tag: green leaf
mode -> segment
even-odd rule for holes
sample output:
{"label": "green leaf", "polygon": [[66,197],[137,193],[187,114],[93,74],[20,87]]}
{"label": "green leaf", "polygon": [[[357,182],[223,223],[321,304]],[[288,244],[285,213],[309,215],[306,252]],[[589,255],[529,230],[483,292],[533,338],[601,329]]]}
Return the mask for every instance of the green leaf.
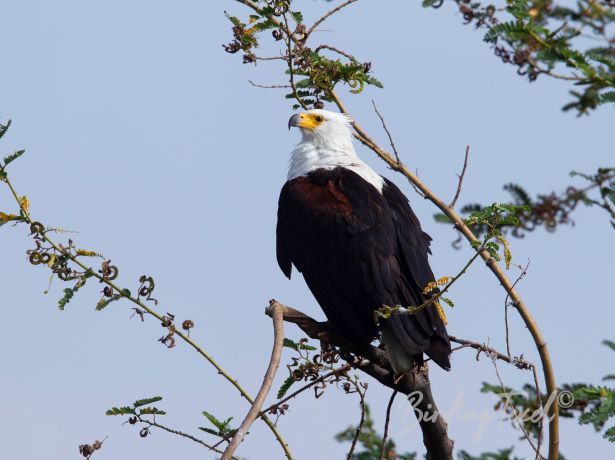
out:
{"label": "green leaf", "polygon": [[104,413],[108,416],[123,415],[134,415],[134,409],[130,407],[125,406],[123,407],[114,407],[108,410]]}
{"label": "green leaf", "polygon": [[292,18],[298,23],[302,23],[304,18],[302,13],[298,11],[291,11],[290,13]]}
{"label": "green leaf", "polygon": [[64,296],[59,300],[58,305],[59,308],[62,312],[65,308],[66,304],[68,304],[73,296],[74,294],[72,288],[67,288],[65,289],[64,290]]}
{"label": "green leaf", "polygon": [[[304,88],[309,88],[311,85],[311,79],[307,78],[308,79],[303,79],[296,82],[295,83],[295,88],[299,89]],[[292,94],[291,97],[293,97]]]}
{"label": "green leaf", "polygon": [[425,8],[431,7],[437,4],[441,3],[441,0],[423,0],[422,2],[422,6]]}
{"label": "green leaf", "polygon": [[500,23],[490,28],[484,36],[483,40],[488,43],[496,43],[498,38],[502,36],[512,39],[519,39],[527,37],[529,33],[524,24],[517,21],[509,21],[511,22]]}
{"label": "green leaf", "polygon": [[368,76],[365,80],[365,82],[369,84],[377,87],[381,89],[385,87],[384,86],[379,80],[372,76]]}
{"label": "green leaf", "polygon": [[460,460],[522,460],[517,456],[511,457],[513,451],[512,447],[508,449],[501,449],[496,452],[488,452],[482,453],[477,456],[470,455],[467,451],[463,450],[459,452],[459,456]]}
{"label": "green leaf", "polygon": [[439,223],[450,223],[452,222],[450,218],[444,214],[440,213],[436,213],[438,214],[434,214],[434,220]]}
{"label": "green leaf", "polygon": [[595,403],[591,409],[581,415],[578,420],[580,424],[592,424],[597,431],[602,429],[608,420],[615,416],[615,391],[611,388],[600,386],[584,386],[586,387],[577,388],[573,393],[575,401],[584,400]]}
{"label": "green leaf", "polygon": [[19,150],[5,157],[3,161],[4,161],[4,167],[5,167],[25,153],[25,150]]}
{"label": "green leaf", "polygon": [[603,339],[602,344],[608,347],[612,350],[615,351],[615,342],[608,340],[604,340]]}
{"label": "green leaf", "polygon": [[243,28],[245,26],[237,17],[228,15],[225,11],[226,18],[227,17],[234,26]]}
{"label": "green leaf", "polygon": [[219,432],[223,433],[228,431],[229,429],[229,425],[233,418],[234,417],[229,417],[229,418],[223,421],[221,421],[218,419],[212,414],[206,411],[203,411],[202,413],[217,429],[218,427]]}
{"label": "green leaf", "polygon": [[4,125],[0,124],[0,139],[4,136],[11,124],[11,120],[7,120],[9,121]]}
{"label": "green leaf", "polygon": [[311,346],[306,343],[308,339],[303,339],[298,343],[297,343],[290,339],[286,338],[284,338],[283,346],[297,351],[301,350],[314,351],[316,350],[316,347]]}
{"label": "green leaf", "polygon": [[139,415],[166,415],[166,412],[155,407],[146,407],[139,410]]}
{"label": "green leaf", "polygon": [[599,105],[600,104],[611,103],[615,103],[615,91],[610,91],[608,92],[599,94],[597,100]]}
{"label": "green leaf", "polygon": [[282,399],[290,388],[295,382],[295,380],[291,374],[285,381],[284,381],[282,385],[279,389],[277,395],[277,399]]}
{"label": "green leaf", "polygon": [[95,308],[96,311],[101,311],[105,308],[111,303],[118,300],[122,297],[120,294],[114,294],[112,297],[108,298],[104,297],[100,299]]}
{"label": "green leaf", "polygon": [[446,303],[449,307],[453,308],[455,306],[454,302],[450,299],[445,297],[440,297],[440,300]]}
{"label": "green leaf", "polygon": [[259,23],[254,24],[253,27],[256,30],[260,32],[263,31],[271,29],[276,27],[275,23],[268,19],[265,20]]}
{"label": "green leaf", "polygon": [[283,346],[295,350],[299,350],[299,345],[292,340],[287,338],[284,338],[283,342]]}
{"label": "green leaf", "polygon": [[162,400],[163,398],[159,396],[148,398],[138,400],[133,403],[133,406],[136,408],[154,403]]}

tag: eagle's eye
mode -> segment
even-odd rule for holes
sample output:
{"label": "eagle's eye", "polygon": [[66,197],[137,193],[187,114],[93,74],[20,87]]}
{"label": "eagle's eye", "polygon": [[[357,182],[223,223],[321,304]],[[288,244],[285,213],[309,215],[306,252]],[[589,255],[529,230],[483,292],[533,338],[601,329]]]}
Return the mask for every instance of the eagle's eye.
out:
{"label": "eagle's eye", "polygon": [[315,117],[315,121],[318,123],[322,123],[324,121],[324,117],[321,115],[316,115]]}

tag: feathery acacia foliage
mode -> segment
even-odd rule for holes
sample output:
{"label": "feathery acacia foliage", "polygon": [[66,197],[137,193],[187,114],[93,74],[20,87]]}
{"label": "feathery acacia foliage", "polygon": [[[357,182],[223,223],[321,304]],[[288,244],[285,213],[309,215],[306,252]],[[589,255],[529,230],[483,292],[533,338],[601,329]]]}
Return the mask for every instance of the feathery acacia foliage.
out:
{"label": "feathery acacia foliage", "polygon": [[[561,225],[574,225],[571,214],[580,204],[600,208],[608,214],[611,226],[615,229],[615,168],[599,168],[595,174],[586,174],[572,171],[570,176],[582,178],[586,182],[580,186],[570,186],[562,193],[551,192],[545,195],[538,195],[533,199],[521,185],[510,183],[503,187],[511,196],[510,205],[518,206],[515,220],[498,222],[497,226],[503,234],[509,233],[514,237],[521,238],[540,227],[544,227],[548,232],[553,232]],[[485,225],[476,221],[468,220],[468,224],[476,235],[485,233],[490,229]],[[483,209],[482,205],[473,203],[461,207],[461,213],[471,215]],[[440,223],[451,223],[450,219],[442,213],[436,213],[433,218]],[[459,239],[453,245],[458,248]]]}
{"label": "feathery acacia foliage", "polygon": [[[495,55],[505,63],[516,67],[519,75],[527,77],[530,83],[542,75],[568,81],[580,89],[569,91],[573,97],[572,101],[563,106],[564,111],[574,110],[579,115],[586,114],[600,105],[615,102],[615,56],[614,35],[615,12],[612,0],[580,0],[573,6],[568,3],[559,4],[551,0],[508,0],[504,2],[485,3],[468,0],[449,0],[456,4],[463,18],[464,23],[486,31],[483,38],[494,50]],[[427,7],[439,8],[445,0],[428,1],[422,4]]]}

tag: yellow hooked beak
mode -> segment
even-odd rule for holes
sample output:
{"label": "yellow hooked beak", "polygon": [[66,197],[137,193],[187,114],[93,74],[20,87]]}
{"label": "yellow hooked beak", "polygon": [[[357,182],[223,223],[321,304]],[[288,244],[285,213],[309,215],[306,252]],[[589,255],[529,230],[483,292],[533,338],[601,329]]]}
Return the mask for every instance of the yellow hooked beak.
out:
{"label": "yellow hooked beak", "polygon": [[313,129],[317,127],[324,122],[324,118],[322,115],[311,113],[307,113],[303,113],[295,114],[289,120],[288,125],[289,129],[292,127],[298,127],[304,129]]}

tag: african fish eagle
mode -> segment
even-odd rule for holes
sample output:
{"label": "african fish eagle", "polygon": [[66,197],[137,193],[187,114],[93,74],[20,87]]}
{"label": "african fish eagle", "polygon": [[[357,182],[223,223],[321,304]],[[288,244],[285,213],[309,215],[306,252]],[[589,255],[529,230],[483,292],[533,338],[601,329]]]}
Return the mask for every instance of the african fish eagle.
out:
{"label": "african fish eagle", "polygon": [[435,279],[428,261],[431,237],[424,232],[407,199],[395,184],[375,172],[357,156],[352,144],[351,120],[344,114],[323,110],[310,110],[290,117],[288,126],[300,128],[302,138],[292,152],[287,180],[279,196],[277,234],[277,259],[282,272],[290,279],[293,264],[301,274],[337,334],[359,347],[371,343],[379,333],[394,371],[398,374],[406,373],[417,363],[423,362],[423,352],[444,369],[449,369],[450,342],[443,320],[433,304],[413,314],[397,310],[387,319],[374,320],[374,311],[385,305],[406,307],[422,305],[429,297],[423,289]]}

